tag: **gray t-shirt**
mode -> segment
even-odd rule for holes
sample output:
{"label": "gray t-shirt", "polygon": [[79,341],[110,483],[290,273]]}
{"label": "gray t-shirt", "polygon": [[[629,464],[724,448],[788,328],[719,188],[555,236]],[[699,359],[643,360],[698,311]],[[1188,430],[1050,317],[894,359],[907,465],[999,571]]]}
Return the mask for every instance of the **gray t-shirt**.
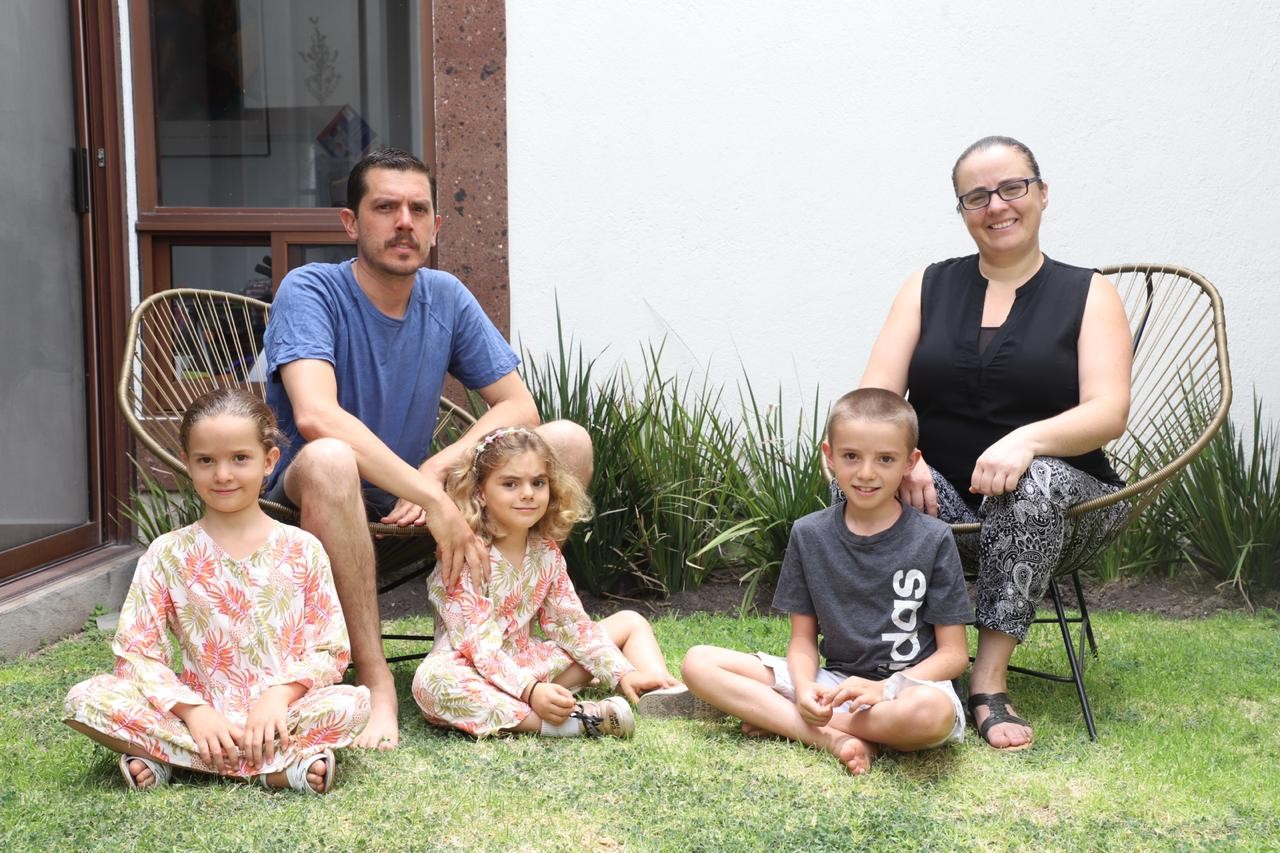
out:
{"label": "gray t-shirt", "polygon": [[880,678],[918,663],[936,651],[935,625],[966,624],[974,620],[957,549],[948,525],[906,506],[891,528],[868,537],[852,533],[845,524],[843,502],[798,519],[792,529],[772,607],[790,613],[816,616],[821,637],[819,648],[827,668],[849,675]]}

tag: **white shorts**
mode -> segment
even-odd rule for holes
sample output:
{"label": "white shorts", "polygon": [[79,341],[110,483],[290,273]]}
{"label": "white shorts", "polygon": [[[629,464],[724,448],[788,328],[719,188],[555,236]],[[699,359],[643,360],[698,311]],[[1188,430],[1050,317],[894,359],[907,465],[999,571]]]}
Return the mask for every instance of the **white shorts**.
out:
{"label": "white shorts", "polygon": [[[962,703],[951,681],[932,681],[916,679],[901,672],[896,672],[886,680],[883,697],[886,701],[895,699],[905,689],[912,686],[927,686],[938,690],[948,697],[953,707],[954,717],[952,729],[945,738],[925,748],[932,748],[949,743],[962,743],[965,729],[965,716]],[[795,690],[785,658],[762,652],[754,652],[755,656],[774,674],[774,691],[791,701],[795,702]],[[837,687],[846,679],[842,675],[820,667],[814,681],[823,687]],[[849,701],[834,710],[843,713],[852,713],[856,710]]]}

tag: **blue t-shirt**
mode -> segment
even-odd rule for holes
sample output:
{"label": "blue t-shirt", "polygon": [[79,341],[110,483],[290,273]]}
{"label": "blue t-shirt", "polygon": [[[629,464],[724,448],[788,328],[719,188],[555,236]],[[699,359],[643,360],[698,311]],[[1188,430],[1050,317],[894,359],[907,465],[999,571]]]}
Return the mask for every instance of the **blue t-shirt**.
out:
{"label": "blue t-shirt", "polygon": [[[520,364],[517,356],[464,285],[450,273],[426,268],[419,269],[404,317],[398,320],[381,313],[361,290],[349,261],[337,264],[311,263],[288,272],[271,307],[264,343],[268,364],[267,398],[287,442],[269,485],[273,485],[303,444],[279,371],[282,366],[301,359],[323,360],[334,366],[339,406],[359,419],[406,463],[416,466],[427,459],[446,372],[470,389],[485,387],[510,373]],[[377,505],[387,503],[386,492],[366,489],[366,498]]]}

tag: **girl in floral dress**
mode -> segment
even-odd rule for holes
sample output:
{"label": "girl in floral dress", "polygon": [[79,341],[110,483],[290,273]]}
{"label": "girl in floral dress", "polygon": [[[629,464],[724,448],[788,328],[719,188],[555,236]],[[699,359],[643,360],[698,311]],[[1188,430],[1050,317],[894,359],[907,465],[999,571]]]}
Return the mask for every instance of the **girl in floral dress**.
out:
{"label": "girl in floral dress", "polygon": [[[634,718],[627,700],[616,695],[599,702],[577,702],[574,691],[596,680],[616,688],[634,702],[647,691],[671,697],[665,704],[677,704],[688,691],[670,674],[649,623],[636,612],[622,611],[596,623],[587,616],[575,592],[558,544],[591,508],[580,483],[563,469],[553,452],[538,434],[520,427],[499,429],[489,434],[451,470],[446,486],[472,527],[490,545],[490,576],[477,588],[467,571],[447,590],[439,567],[428,580],[429,594],[437,615],[437,642],[416,673],[412,692],[429,724],[456,728],[478,737],[506,731],[554,736],[599,735],[629,736],[634,731]],[[546,639],[530,633],[535,624]]]}
{"label": "girl in floral dress", "polygon": [[[313,793],[325,793],[332,787],[335,764],[333,750],[348,745],[366,724],[369,713],[368,688],[336,684],[349,662],[349,644],[327,557],[314,536],[271,519],[257,505],[264,478],[279,459],[274,418],[262,400],[244,391],[225,389],[199,397],[185,414],[179,436],[193,485],[206,507],[199,522],[156,538],[139,561],[112,647],[116,657],[114,674],[96,676],[70,689],[63,714],[68,725],[121,755],[119,768],[130,790],[167,784],[174,766]],[[182,654],[182,675],[171,670],[169,630],[177,637]]]}

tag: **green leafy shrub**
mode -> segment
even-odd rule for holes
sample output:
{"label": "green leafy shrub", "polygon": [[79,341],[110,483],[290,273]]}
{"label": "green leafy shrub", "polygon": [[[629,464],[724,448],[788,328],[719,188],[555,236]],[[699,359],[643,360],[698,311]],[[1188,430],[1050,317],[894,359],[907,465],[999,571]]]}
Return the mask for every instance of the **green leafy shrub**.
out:
{"label": "green leafy shrub", "polygon": [[[1184,562],[1177,532],[1176,522],[1171,513],[1168,487],[1158,492],[1152,502],[1104,552],[1088,574],[1105,582],[1129,575],[1161,574],[1171,577],[1183,568]],[[1186,417],[1180,420],[1171,418],[1157,429],[1155,435],[1147,442],[1139,442],[1127,458],[1113,458],[1114,467],[1130,482],[1162,468],[1192,444],[1203,431],[1212,415],[1210,405],[1192,402],[1186,409]],[[1192,390],[1187,390],[1185,399],[1192,401],[1198,399]]]}
{"label": "green leafy shrub", "polygon": [[617,373],[597,379],[597,358],[586,359],[580,345],[565,339],[557,312],[558,349],[536,360],[526,349],[523,353],[523,377],[544,420],[569,419],[585,427],[593,440],[595,469],[589,492],[596,509],[592,518],[576,526],[564,549],[575,582],[598,594],[616,589],[625,576],[639,574],[642,550],[633,531],[637,506],[650,504],[652,483],[641,478],[631,452],[634,434],[649,416],[647,409],[628,399],[623,380]]}
{"label": "green leafy shrub", "polygon": [[138,488],[131,493],[130,503],[121,506],[121,514],[135,525],[135,538],[142,544],[146,545],[162,534],[195,523],[203,514],[204,506],[189,479],[175,476],[176,489],[169,491],[152,470],[142,465],[134,457],[129,458],[138,475]]}
{"label": "green leafy shrub", "polygon": [[817,392],[811,409],[798,414],[794,429],[788,432],[780,399],[762,407],[749,380],[744,378],[740,392],[743,427],[737,446],[738,465],[730,472],[732,477],[729,488],[735,504],[735,516],[751,526],[742,540],[745,590],[744,602],[752,600],[758,583],[776,581],[792,526],[797,519],[828,505],[829,491],[819,457],[824,422]]}
{"label": "green leafy shrub", "polygon": [[678,378],[662,378],[660,348],[650,348],[645,354],[643,386],[625,398],[636,415],[628,449],[637,478],[645,484],[640,494],[648,498],[648,504],[636,506],[639,542],[648,567],[643,575],[666,593],[698,587],[716,563],[716,554],[705,547],[719,534],[718,524],[735,521],[730,512],[733,497],[727,487],[735,467],[736,427],[721,414],[721,389],[711,387],[705,379],[700,386]]}
{"label": "green leafy shrub", "polygon": [[1156,502],[1122,533],[1102,554],[1089,572],[1090,577],[1106,582],[1133,575],[1162,575],[1171,577],[1177,574],[1185,564],[1168,516],[1166,501],[1159,497]]}
{"label": "green leafy shrub", "polygon": [[821,427],[816,398],[813,413],[800,413],[795,430],[789,431],[779,402],[761,406],[748,380],[740,388],[739,419],[728,416],[722,388],[688,377],[664,376],[661,345],[647,347],[638,378],[624,368],[602,375],[597,358],[586,358],[580,345],[566,338],[557,317],[558,347],[538,358],[524,350],[524,378],[544,419],[567,418],[585,426],[593,440],[596,469],[590,489],[596,515],[576,528],[564,548],[574,581],[595,593],[644,590],[665,594],[696,587],[713,571],[730,568],[746,581],[748,597],[760,581],[776,578],[793,520],[823,505],[826,491],[816,453]]}
{"label": "green leafy shrub", "polygon": [[[1280,436],[1275,426],[1263,424],[1260,402],[1254,398],[1251,438],[1248,445],[1229,416],[1219,432],[1107,551],[1092,573],[1105,581],[1129,574],[1159,573],[1170,577],[1189,567],[1237,588],[1247,600],[1251,589],[1280,587],[1280,466],[1276,457]],[[1213,413],[1207,404],[1191,402],[1184,420],[1166,427],[1171,439],[1199,433]]]}
{"label": "green leafy shrub", "polygon": [[1169,488],[1165,497],[1169,520],[1180,533],[1179,547],[1186,560],[1216,579],[1236,587],[1247,600],[1250,589],[1280,587],[1280,465],[1276,457],[1280,433],[1274,425],[1263,424],[1260,401],[1254,396],[1251,439],[1248,446],[1229,417],[1220,431]]}

